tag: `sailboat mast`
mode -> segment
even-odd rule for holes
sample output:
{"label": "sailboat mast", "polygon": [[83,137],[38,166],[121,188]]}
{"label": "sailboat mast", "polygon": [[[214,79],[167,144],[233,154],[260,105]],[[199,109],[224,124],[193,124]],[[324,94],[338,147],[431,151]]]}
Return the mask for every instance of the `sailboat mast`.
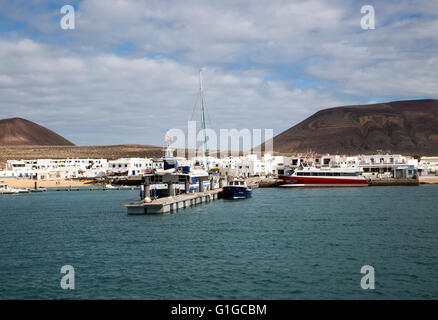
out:
{"label": "sailboat mast", "polygon": [[201,125],[203,132],[203,137],[204,143],[203,141],[204,155],[204,168],[209,172],[208,154],[207,142],[206,131],[204,104],[203,90],[202,81],[202,70],[201,68],[199,72],[200,90],[200,96],[201,116]]}

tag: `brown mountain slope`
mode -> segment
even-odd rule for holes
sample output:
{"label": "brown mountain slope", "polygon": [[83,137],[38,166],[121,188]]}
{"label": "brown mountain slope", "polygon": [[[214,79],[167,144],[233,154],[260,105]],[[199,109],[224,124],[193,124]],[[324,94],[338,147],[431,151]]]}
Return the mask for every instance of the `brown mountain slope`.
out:
{"label": "brown mountain slope", "polygon": [[9,146],[16,145],[42,145],[65,146],[72,146],[72,143],[61,136],[52,131],[33,122],[19,118],[8,119],[0,120],[0,145],[5,145]]}
{"label": "brown mountain slope", "polygon": [[438,155],[438,100],[412,100],[356,106],[346,106],[321,110],[293,127],[274,137],[273,143],[274,151],[282,153],[303,153],[311,151],[322,153],[350,154],[367,153],[373,153],[378,151],[407,154]]}

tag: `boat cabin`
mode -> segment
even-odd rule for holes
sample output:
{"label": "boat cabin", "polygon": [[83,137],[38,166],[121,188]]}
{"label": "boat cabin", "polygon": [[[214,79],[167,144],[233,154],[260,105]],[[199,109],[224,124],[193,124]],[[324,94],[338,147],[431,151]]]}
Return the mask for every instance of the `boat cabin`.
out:
{"label": "boat cabin", "polygon": [[228,185],[231,186],[246,186],[246,184],[244,180],[232,180],[234,181],[230,181]]}

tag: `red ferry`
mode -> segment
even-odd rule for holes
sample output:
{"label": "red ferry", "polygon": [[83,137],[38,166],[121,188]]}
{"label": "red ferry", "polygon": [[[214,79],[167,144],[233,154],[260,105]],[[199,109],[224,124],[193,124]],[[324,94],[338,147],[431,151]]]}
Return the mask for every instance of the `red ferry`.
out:
{"label": "red ferry", "polygon": [[279,179],[282,179],[285,183],[279,187],[345,187],[368,186],[368,183],[365,177],[361,175],[361,171],[357,168],[352,167],[350,168],[324,168],[326,167],[319,168],[298,166],[290,176],[280,176]]}

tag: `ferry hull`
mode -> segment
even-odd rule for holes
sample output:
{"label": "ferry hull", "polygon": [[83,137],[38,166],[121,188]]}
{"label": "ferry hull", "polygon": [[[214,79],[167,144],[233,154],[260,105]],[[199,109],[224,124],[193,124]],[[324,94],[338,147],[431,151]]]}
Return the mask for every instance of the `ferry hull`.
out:
{"label": "ferry hull", "polygon": [[288,188],[309,187],[354,187],[365,187],[369,185],[367,184],[314,184],[307,184],[293,183],[292,184],[288,184],[280,185],[279,187],[284,188]]}
{"label": "ferry hull", "polygon": [[319,177],[310,177],[298,176],[288,177],[284,176],[280,178],[286,183],[280,187],[359,187],[368,186],[368,182],[364,179],[338,178],[329,177],[325,178]]}

